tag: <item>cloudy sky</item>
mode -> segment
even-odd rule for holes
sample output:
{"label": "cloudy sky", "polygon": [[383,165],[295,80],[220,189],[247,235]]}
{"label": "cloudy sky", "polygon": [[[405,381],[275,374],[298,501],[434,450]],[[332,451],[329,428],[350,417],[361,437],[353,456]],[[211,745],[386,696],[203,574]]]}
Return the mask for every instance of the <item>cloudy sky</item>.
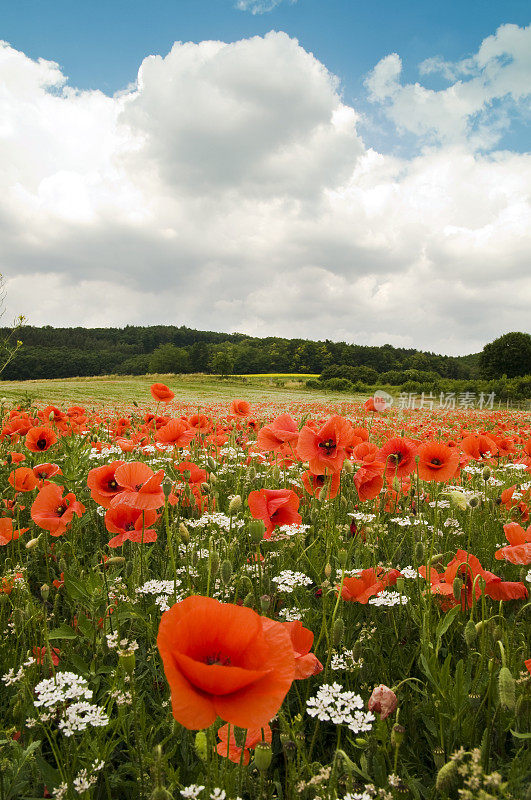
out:
{"label": "cloudy sky", "polygon": [[0,270],[6,278],[5,324],[21,312],[35,325],[183,324],[204,329],[406,346],[450,354],[474,353],[503,332],[531,328],[531,157],[530,151],[531,30],[523,2],[377,2],[362,4],[349,0],[169,0],[80,4],[60,0],[12,2],[0,25]]}

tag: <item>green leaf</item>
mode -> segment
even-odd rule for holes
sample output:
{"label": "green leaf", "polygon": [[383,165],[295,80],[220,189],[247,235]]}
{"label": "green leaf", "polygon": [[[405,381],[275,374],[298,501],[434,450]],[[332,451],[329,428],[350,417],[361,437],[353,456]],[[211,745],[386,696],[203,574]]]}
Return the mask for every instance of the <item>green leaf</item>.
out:
{"label": "green leaf", "polygon": [[529,733],[521,733],[510,729],[511,734],[515,737],[519,739],[528,740],[526,739],[531,739],[531,732]]}
{"label": "green leaf", "polygon": [[67,625],[63,625],[58,628],[51,630],[48,635],[49,640],[58,640],[62,639],[67,640],[75,639],[77,635],[76,631]]}
{"label": "green leaf", "polygon": [[446,613],[439,623],[436,630],[436,636],[437,640],[440,640],[450,627],[462,608],[458,605],[456,606]]}

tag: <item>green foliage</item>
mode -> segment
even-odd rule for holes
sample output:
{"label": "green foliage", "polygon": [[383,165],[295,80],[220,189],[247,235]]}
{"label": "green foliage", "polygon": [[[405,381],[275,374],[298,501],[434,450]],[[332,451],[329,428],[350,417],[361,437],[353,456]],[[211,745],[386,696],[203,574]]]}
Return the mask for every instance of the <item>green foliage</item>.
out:
{"label": "green foliage", "polygon": [[489,378],[499,378],[505,375],[510,378],[522,376],[531,374],[531,335],[519,332],[511,332],[500,337],[485,346],[480,357],[480,363],[483,374]]}
{"label": "green foliage", "polygon": [[187,351],[183,348],[179,348],[169,342],[158,346],[149,359],[149,372],[154,373],[185,373],[189,371],[189,357]]}

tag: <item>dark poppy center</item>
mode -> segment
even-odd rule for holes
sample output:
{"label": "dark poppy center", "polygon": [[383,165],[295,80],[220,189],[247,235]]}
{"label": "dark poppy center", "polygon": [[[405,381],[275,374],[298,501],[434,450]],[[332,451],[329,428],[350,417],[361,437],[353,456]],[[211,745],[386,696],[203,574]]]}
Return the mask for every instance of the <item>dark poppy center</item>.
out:
{"label": "dark poppy center", "polygon": [[130,522],[124,526],[124,530],[129,532],[135,530],[134,524]]}
{"label": "dark poppy center", "polygon": [[330,456],[337,446],[335,442],[331,438],[319,443],[318,447],[325,450],[327,456]]}
{"label": "dark poppy center", "polygon": [[395,452],[397,453],[392,453],[389,458],[390,461],[396,465],[400,464],[403,458],[403,454],[400,452]]}
{"label": "dark poppy center", "polygon": [[114,490],[119,486],[114,478],[108,482],[108,487],[110,490]]}
{"label": "dark poppy center", "polygon": [[40,438],[37,442],[37,447],[41,450],[42,450],[46,449],[47,441],[45,438]]}
{"label": "dark poppy center", "polygon": [[434,466],[439,466],[442,464],[441,460],[437,458],[433,458],[430,463]]}
{"label": "dark poppy center", "polygon": [[211,656],[208,656],[205,660],[206,665],[213,665],[230,666],[231,662],[230,658],[222,655],[220,652]]}

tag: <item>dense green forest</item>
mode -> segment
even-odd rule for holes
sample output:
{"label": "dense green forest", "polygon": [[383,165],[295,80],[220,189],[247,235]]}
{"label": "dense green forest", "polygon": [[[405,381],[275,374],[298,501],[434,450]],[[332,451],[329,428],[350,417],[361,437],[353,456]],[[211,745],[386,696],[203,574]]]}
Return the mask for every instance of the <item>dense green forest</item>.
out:
{"label": "dense green forest", "polygon": [[[2,376],[4,380],[75,377],[109,374],[184,373],[204,372],[218,374],[246,374],[275,372],[320,373],[334,365],[343,365],[353,368],[352,379],[370,382],[380,376],[386,376],[390,383],[398,382],[389,373],[409,373],[406,377],[426,377],[427,373],[445,378],[479,378],[479,355],[452,357],[390,346],[366,346],[340,342],[277,338],[256,338],[245,335],[193,330],[184,326],[128,326],[124,328],[61,328],[24,326],[16,332],[23,344],[13,361],[8,364]],[[0,331],[2,340],[9,334],[8,328]]]}

